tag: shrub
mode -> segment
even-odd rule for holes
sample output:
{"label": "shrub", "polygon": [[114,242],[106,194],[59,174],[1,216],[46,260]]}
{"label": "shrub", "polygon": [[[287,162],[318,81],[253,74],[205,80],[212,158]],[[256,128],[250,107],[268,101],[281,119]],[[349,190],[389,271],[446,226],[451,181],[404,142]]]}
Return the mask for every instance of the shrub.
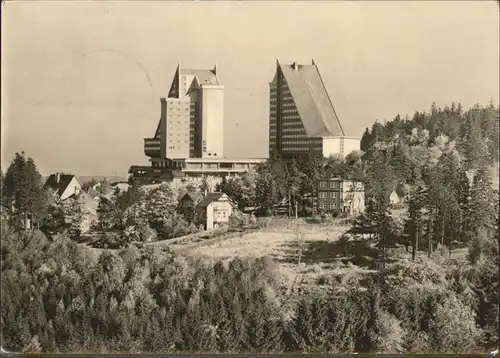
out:
{"label": "shrub", "polygon": [[234,211],[230,217],[229,218],[229,228],[232,229],[242,229],[248,227],[250,224],[250,219],[249,215],[244,214],[239,211]]}
{"label": "shrub", "polygon": [[457,353],[465,353],[476,347],[480,338],[482,333],[480,329],[476,326],[475,315],[472,309],[459,301],[455,295],[451,295],[443,302],[438,304],[435,311],[434,318],[431,322],[430,327],[430,336],[432,340],[431,348],[436,352]]}

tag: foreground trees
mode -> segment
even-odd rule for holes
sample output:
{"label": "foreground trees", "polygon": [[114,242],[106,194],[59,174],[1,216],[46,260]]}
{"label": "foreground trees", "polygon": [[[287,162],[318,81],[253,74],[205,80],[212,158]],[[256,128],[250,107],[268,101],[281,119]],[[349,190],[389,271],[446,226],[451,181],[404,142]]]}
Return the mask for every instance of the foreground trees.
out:
{"label": "foreground trees", "polygon": [[[49,241],[39,232],[14,232],[2,225],[2,275],[1,318],[3,347],[8,350],[94,352],[138,351],[147,352],[298,352],[471,352],[480,344],[484,332],[491,336],[498,325],[498,299],[491,279],[499,271],[485,261],[480,266],[442,267],[431,261],[395,264],[372,278],[366,276],[341,290],[338,282],[331,284],[323,290],[304,292],[298,296],[291,295],[272,262],[268,258],[246,260],[236,259],[229,262],[207,262],[186,258],[158,248],[140,249],[134,247],[114,252],[106,251],[96,254],[62,236]],[[361,279],[368,290],[360,289]]]}

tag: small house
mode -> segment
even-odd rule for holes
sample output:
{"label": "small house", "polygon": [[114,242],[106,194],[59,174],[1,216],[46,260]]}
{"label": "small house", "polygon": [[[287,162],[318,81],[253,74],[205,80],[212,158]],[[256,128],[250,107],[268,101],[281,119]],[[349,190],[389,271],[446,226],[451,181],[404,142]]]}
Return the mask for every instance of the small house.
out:
{"label": "small house", "polygon": [[195,207],[202,201],[203,197],[202,193],[196,192],[189,192],[187,193],[181,197],[180,202],[181,206],[184,207],[188,207],[190,206]]}
{"label": "small house", "polygon": [[212,192],[205,195],[197,207],[201,220],[205,226],[205,230],[209,230],[217,227],[224,226],[229,224],[229,219],[236,207],[234,203],[226,194],[219,192]]}
{"label": "small house", "polygon": [[390,204],[395,205],[396,205],[401,203],[401,199],[399,195],[398,195],[396,191],[392,191],[389,198],[390,202]]}
{"label": "small house", "polygon": [[79,180],[75,175],[69,174],[56,173],[50,175],[46,181],[44,185],[44,189],[50,189],[55,193],[53,194],[57,201],[62,201],[67,199],[73,196],[78,196],[82,191],[82,186]]}

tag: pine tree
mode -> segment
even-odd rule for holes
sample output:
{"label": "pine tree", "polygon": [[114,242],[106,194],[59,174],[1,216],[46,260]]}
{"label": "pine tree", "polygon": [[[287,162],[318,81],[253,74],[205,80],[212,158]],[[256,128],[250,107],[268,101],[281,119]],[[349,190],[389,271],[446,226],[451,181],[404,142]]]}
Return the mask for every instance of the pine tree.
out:
{"label": "pine tree", "polygon": [[361,150],[365,152],[369,150],[373,144],[373,140],[369,128],[366,128],[361,139],[360,146]]}
{"label": "pine tree", "polygon": [[209,191],[210,188],[208,183],[207,178],[206,176],[203,176],[202,181],[200,187],[200,191],[204,194]]}
{"label": "pine tree", "polygon": [[256,181],[256,185],[255,200],[256,202],[262,210],[269,214],[273,213],[275,205],[279,203],[280,199],[278,187],[271,171],[270,166],[263,166],[259,168],[258,176]]}
{"label": "pine tree", "polygon": [[3,169],[0,174],[1,183],[0,184],[0,194],[1,204],[2,214],[6,208],[7,210],[7,201],[5,181],[5,177],[3,171]]}
{"label": "pine tree", "polygon": [[291,211],[295,211],[296,204],[298,200],[298,196],[300,197],[299,191],[301,186],[302,180],[302,176],[297,165],[297,163],[294,158],[287,169],[287,189],[289,197],[289,203]]}
{"label": "pine tree", "polygon": [[28,158],[26,162],[26,174],[29,185],[28,209],[32,216],[33,221],[38,222],[42,217],[47,206],[47,198],[46,193],[43,189],[43,179],[42,175],[38,171],[37,166],[32,158]]}
{"label": "pine tree", "polygon": [[485,166],[478,169],[474,177],[470,195],[470,198],[468,214],[468,227],[470,232],[473,236],[472,249],[476,252],[474,256],[477,258],[472,261],[477,261],[482,254],[482,247],[485,246],[485,241],[489,241],[492,236],[494,225],[494,218],[493,193],[487,169]]}
{"label": "pine tree", "polygon": [[465,131],[464,136],[462,139],[462,149],[464,153],[466,169],[468,170],[477,168],[483,165],[483,163],[487,160],[486,151],[486,144],[482,135],[482,131],[479,116],[479,112],[477,108],[469,110],[465,124]]}
{"label": "pine tree", "polygon": [[412,192],[410,196],[409,205],[408,212],[409,210],[408,233],[413,238],[412,243],[412,260],[414,261],[416,258],[416,254],[419,248],[420,239],[422,232],[422,227],[424,220],[423,213],[425,209],[427,201],[427,189],[421,181],[415,188]]}
{"label": "pine tree", "polygon": [[368,201],[366,209],[366,214],[369,220],[373,222],[375,227],[375,231],[379,240],[379,244],[384,252],[384,250],[390,235],[390,230],[391,220],[389,207],[390,203],[390,193],[394,190],[396,181],[393,169],[388,163],[385,155],[382,151],[377,151],[373,161],[370,165],[368,176],[368,180],[365,187]]}
{"label": "pine tree", "polygon": [[36,222],[40,220],[45,209],[47,197],[42,187],[42,177],[38,171],[34,162],[31,158],[26,159],[24,152],[20,154],[17,152],[7,171],[5,178],[5,203],[8,208],[16,228],[26,227],[29,219]]}
{"label": "pine tree", "polygon": [[97,212],[98,218],[98,229],[103,232],[113,229],[116,225],[116,214],[115,216],[116,210],[115,204],[112,200],[105,198],[101,198],[98,204]]}

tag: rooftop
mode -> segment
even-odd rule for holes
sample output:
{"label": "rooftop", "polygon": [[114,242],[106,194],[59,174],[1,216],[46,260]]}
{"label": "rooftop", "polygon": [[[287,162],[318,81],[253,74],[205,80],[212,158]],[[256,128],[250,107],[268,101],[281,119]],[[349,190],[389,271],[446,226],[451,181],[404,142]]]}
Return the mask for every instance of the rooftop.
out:
{"label": "rooftop", "polygon": [[311,137],[326,137],[345,136],[345,134],[322,79],[317,66],[313,61],[311,65],[301,65],[294,63],[291,65],[283,65],[278,62],[278,66],[283,74],[300,116],[307,134]]}
{"label": "rooftop", "polygon": [[198,207],[203,208],[207,206],[211,203],[220,199],[225,194],[221,192],[212,192],[206,194],[198,205]]}
{"label": "rooftop", "polygon": [[53,190],[54,191],[54,195],[60,196],[66,189],[74,177],[78,180],[78,179],[75,175],[71,174],[54,173],[56,174],[51,174],[47,179],[44,185],[44,188],[49,188]]}
{"label": "rooftop", "polygon": [[217,75],[216,74],[215,70],[195,69],[186,69],[182,68],[181,71],[181,75],[184,76],[184,75],[189,76],[194,76],[198,82],[199,86],[207,84],[212,85],[219,85],[221,84],[219,79]]}

